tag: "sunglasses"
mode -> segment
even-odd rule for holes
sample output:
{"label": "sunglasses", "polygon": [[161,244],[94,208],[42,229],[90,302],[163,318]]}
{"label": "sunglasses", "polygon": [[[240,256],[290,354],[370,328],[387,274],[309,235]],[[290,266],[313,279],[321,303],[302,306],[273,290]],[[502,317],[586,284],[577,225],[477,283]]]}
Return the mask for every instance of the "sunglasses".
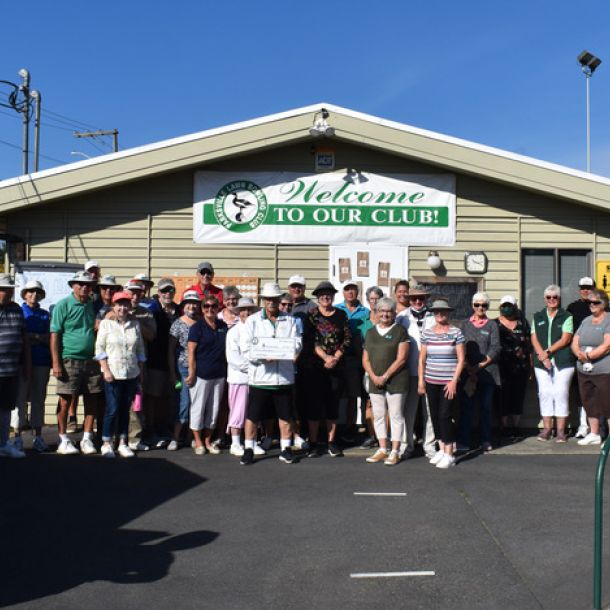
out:
{"label": "sunglasses", "polygon": [[207,303],[202,306],[203,309],[213,309],[218,308],[218,306],[217,304]]}
{"label": "sunglasses", "polygon": [[601,305],[602,303],[602,301],[598,300],[590,300],[589,303],[589,305]]}
{"label": "sunglasses", "polygon": [[476,308],[480,308],[487,309],[489,308],[489,304],[487,303],[473,303],[473,307]]}
{"label": "sunglasses", "polygon": [[213,272],[212,272],[208,270],[204,270],[199,272],[199,274],[203,276],[212,276],[214,275]]}
{"label": "sunglasses", "polygon": [[588,286],[579,286],[579,290],[590,290],[588,291],[592,290],[592,287]]}
{"label": "sunglasses", "polygon": [[546,295],[545,298],[547,300],[557,300],[560,298],[556,295]]}
{"label": "sunglasses", "polygon": [[425,297],[415,296],[409,296],[410,300],[414,301],[418,301],[422,302],[426,300],[426,298]]}
{"label": "sunglasses", "polygon": [[293,305],[292,303],[284,302],[280,302],[280,307],[291,308],[293,307]]}
{"label": "sunglasses", "polygon": [[170,293],[174,293],[175,291],[175,289],[173,288],[165,288],[163,289],[162,289],[158,292],[165,294]]}
{"label": "sunglasses", "polygon": [[108,290],[114,292],[118,290],[118,287],[110,286],[105,286],[101,285],[103,286],[99,286],[100,290]]}

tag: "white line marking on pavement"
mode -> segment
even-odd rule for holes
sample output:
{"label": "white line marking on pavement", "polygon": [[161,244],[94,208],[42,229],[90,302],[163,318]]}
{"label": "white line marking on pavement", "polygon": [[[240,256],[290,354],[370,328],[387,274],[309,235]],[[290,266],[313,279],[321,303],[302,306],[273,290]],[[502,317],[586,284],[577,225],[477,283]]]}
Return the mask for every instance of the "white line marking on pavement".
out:
{"label": "white line marking on pavement", "polygon": [[354,496],[371,496],[392,497],[403,497],[407,495],[405,492],[354,492]]}
{"label": "white line marking on pavement", "polygon": [[428,576],[435,576],[435,571],[406,571],[404,572],[390,572],[368,573],[354,573],[350,574],[350,578],[380,578],[403,577]]}

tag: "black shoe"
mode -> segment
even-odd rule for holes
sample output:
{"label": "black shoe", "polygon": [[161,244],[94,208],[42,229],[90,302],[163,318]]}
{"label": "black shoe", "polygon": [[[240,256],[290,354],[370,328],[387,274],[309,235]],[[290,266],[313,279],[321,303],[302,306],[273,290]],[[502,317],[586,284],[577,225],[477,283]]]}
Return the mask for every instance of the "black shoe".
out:
{"label": "black shoe", "polygon": [[376,438],[372,436],[366,437],[360,447],[360,448],[365,449],[370,449],[378,446],[378,442]]}
{"label": "black shoe", "polygon": [[240,464],[243,465],[249,465],[253,464],[254,460],[254,454],[253,449],[249,448],[245,448],[243,456],[240,459]]}
{"label": "black shoe", "polygon": [[320,446],[315,443],[310,443],[310,448],[307,454],[308,459],[309,458],[315,458],[319,457],[323,454],[322,449]]}
{"label": "black shoe", "polygon": [[333,442],[329,442],[328,447],[328,452],[331,457],[341,457],[344,455],[341,449],[337,444]]}
{"label": "black shoe", "polygon": [[296,462],[296,460],[293,454],[291,449],[288,447],[281,451],[281,452],[279,456],[279,460],[283,462],[288,464],[292,464]]}

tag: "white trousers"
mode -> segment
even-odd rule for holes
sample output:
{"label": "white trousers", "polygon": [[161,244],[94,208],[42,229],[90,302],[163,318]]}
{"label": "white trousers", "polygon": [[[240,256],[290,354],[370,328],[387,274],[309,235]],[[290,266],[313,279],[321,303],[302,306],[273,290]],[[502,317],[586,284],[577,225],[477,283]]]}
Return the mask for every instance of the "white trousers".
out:
{"label": "white trousers", "polygon": [[421,396],[418,393],[418,376],[411,376],[408,392],[405,397],[405,425],[404,432],[401,444],[401,453],[414,453],[415,445],[414,429],[418,406],[420,397],[423,401],[422,420],[424,432],[424,439],[423,446],[424,452],[428,455],[435,452],[435,445],[436,441],[432,421],[429,410],[427,395]]}
{"label": "white trousers", "polygon": [[401,441],[404,432],[405,422],[403,411],[404,394],[391,394],[387,392],[383,394],[370,394],[373,417],[374,430],[378,440],[387,439],[386,415],[389,414],[391,435],[391,442],[397,442]]}
{"label": "white trousers", "polygon": [[190,399],[191,403],[190,410],[190,429],[198,431],[205,429],[214,429],[216,426],[220,403],[224,392],[225,378],[220,378],[207,380],[197,377],[194,386],[189,389]]}
{"label": "white trousers", "polygon": [[535,368],[535,374],[538,386],[538,393],[541,416],[546,417],[567,417],[569,414],[569,393],[572,376],[575,374],[573,366],[559,370],[553,363],[552,374],[546,369]]}

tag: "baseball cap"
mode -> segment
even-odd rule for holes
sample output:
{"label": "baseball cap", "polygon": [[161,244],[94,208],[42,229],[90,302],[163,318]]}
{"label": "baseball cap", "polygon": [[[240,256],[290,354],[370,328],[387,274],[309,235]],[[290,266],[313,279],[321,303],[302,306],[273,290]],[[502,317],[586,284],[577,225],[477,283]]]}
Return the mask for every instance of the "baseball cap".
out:
{"label": "baseball cap", "polygon": [[515,297],[511,295],[506,295],[500,298],[500,305],[507,303],[511,304],[515,306],[517,305],[517,301]]}
{"label": "baseball cap", "polygon": [[100,268],[100,263],[96,260],[88,260],[84,265],[84,270],[87,271],[92,268]]}
{"label": "baseball cap", "polygon": [[214,273],[214,269],[213,264],[207,261],[203,261],[205,262],[200,262],[197,267],[197,272],[200,273],[204,270],[208,270],[212,273]]}
{"label": "baseball cap", "polygon": [[305,286],[306,282],[305,277],[299,274],[295,274],[290,277],[288,281],[288,286],[294,285],[295,284]]}
{"label": "baseball cap", "polygon": [[579,287],[584,287],[591,288],[595,287],[595,283],[593,279],[590,277],[585,276],[585,277],[580,278],[579,283]]}

